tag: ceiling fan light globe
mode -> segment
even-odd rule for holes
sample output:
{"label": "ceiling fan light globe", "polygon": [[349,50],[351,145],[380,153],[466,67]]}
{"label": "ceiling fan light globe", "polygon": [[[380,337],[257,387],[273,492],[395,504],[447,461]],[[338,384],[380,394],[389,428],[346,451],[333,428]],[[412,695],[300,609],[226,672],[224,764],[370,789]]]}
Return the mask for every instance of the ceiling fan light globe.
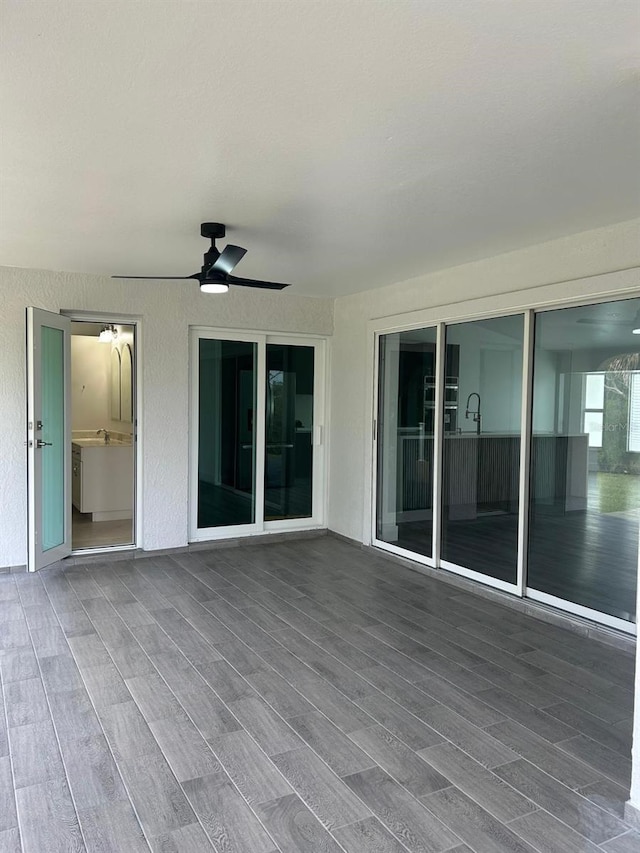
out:
{"label": "ceiling fan light globe", "polygon": [[228,292],[229,288],[229,284],[222,282],[201,282],[200,287],[201,291],[205,293],[224,293]]}

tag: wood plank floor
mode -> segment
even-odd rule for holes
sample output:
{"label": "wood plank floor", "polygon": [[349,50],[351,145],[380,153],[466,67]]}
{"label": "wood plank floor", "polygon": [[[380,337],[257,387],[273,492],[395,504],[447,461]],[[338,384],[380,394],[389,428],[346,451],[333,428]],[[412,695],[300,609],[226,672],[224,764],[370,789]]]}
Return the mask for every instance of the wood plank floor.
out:
{"label": "wood plank floor", "polygon": [[0,720],[0,851],[39,853],[61,851],[279,853],[437,853],[444,851],[487,853],[569,853],[640,849],[640,836],[623,822],[623,805],[629,789],[633,670],[632,656],[422,575],[330,536],[311,539],[55,568],[32,575],[0,575],[0,667],[3,705]]}
{"label": "wood plank floor", "polygon": [[[530,521],[530,529],[527,582],[529,587],[567,601],[629,621],[635,620],[638,540],[638,517],[630,511],[627,515],[594,511],[565,513],[561,507],[535,506]],[[517,515],[504,513],[466,520],[444,521],[442,558],[452,563],[509,583],[516,583],[518,524]],[[418,554],[431,555],[432,539],[432,521],[420,522],[405,522],[398,525],[398,538],[391,543]]]}

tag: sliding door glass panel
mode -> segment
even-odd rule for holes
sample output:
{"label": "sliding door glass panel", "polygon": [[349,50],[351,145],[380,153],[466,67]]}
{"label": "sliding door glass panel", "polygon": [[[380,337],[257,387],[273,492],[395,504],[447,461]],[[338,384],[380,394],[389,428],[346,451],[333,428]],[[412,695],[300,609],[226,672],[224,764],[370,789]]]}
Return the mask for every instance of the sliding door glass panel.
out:
{"label": "sliding door glass panel", "polygon": [[433,472],[436,360],[436,328],[427,328],[380,336],[379,342],[379,362],[376,533],[377,539],[426,557],[431,557],[433,552]]}
{"label": "sliding door glass panel", "polygon": [[515,583],[517,574],[520,435],[524,315],[517,315],[450,325],[446,330],[444,438],[443,443],[443,467],[442,560],[504,582]]}
{"label": "sliding door glass panel", "polygon": [[312,517],[313,471],[314,376],[314,347],[272,344],[266,344],[266,383],[265,478],[264,521]]}
{"label": "sliding door glass panel", "polygon": [[201,338],[199,342],[199,402],[198,465],[198,528],[207,528],[255,523],[256,448],[256,369],[257,345],[250,342]]}
{"label": "sliding door glass panel", "polygon": [[635,299],[539,313],[535,319],[534,377],[528,587],[568,602],[629,621],[635,621],[635,608],[640,498],[640,336],[632,331],[640,327],[640,299]]}

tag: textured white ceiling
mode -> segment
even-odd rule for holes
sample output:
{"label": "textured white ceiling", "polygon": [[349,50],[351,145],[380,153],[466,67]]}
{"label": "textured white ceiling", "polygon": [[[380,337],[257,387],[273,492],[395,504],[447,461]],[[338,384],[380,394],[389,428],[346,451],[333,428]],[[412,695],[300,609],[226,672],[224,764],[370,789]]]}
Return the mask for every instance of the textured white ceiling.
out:
{"label": "textured white ceiling", "polygon": [[2,51],[2,160],[0,264],[98,273],[187,274],[199,270],[207,243],[198,235],[201,220],[227,222],[227,239],[250,250],[234,273],[291,282],[299,294],[333,296],[379,286],[485,256],[634,217],[639,214],[638,3],[633,0],[244,0],[0,0]]}

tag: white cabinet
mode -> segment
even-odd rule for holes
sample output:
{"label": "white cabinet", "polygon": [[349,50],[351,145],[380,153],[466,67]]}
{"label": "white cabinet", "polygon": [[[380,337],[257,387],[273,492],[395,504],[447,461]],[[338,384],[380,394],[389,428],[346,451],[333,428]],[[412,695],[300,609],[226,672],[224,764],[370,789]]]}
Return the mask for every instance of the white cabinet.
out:
{"label": "white cabinet", "polygon": [[81,449],[74,445],[72,445],[72,502],[73,506],[80,510],[81,500],[81,468],[82,464],[81,457]]}
{"label": "white cabinet", "polygon": [[73,506],[83,513],[92,513],[92,521],[100,521],[131,518],[133,511],[134,484],[133,469],[133,445],[103,444],[91,446],[82,446],[72,443],[72,498]]}

